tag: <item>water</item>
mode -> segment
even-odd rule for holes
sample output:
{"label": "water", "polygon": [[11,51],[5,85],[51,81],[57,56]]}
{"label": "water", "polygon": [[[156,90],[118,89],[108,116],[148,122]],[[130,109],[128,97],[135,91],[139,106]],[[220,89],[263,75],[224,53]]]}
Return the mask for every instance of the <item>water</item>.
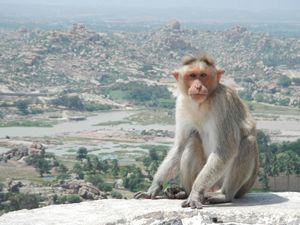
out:
{"label": "water", "polygon": [[[0,128],[0,138],[4,138],[5,136],[16,137],[33,137],[56,136],[61,136],[67,133],[74,133],[83,131],[110,130],[147,130],[152,129],[174,131],[174,125],[156,124],[147,125],[123,123],[118,125],[95,126],[96,124],[111,121],[120,121],[125,120],[125,118],[137,112],[138,111],[114,111],[110,112],[102,112],[95,116],[89,117],[85,120],[81,121],[69,121],[58,124],[53,127],[14,127]],[[257,122],[257,128],[267,130],[271,135],[272,139],[276,141],[289,140],[295,140],[300,137],[300,116],[296,115],[293,116],[279,115],[254,114]],[[103,142],[104,148],[114,149],[114,145]],[[6,149],[1,147],[0,149],[0,153]],[[105,146],[110,145],[112,146]]]}
{"label": "water", "polygon": [[16,137],[39,137],[50,136],[61,135],[65,133],[73,133],[81,131],[87,131],[98,130],[100,126],[95,126],[96,124],[109,121],[117,121],[122,120],[126,117],[134,113],[135,112],[129,111],[113,111],[111,112],[102,112],[95,116],[88,117],[86,120],[78,121],[69,121],[58,124],[51,127],[8,127],[0,128],[0,138],[4,138],[5,136]]}

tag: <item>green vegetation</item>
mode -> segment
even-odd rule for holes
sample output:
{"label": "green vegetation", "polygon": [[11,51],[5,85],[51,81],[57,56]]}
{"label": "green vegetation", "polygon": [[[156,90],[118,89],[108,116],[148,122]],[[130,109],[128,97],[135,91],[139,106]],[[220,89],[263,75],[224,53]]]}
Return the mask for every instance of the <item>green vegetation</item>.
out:
{"label": "green vegetation", "polygon": [[93,126],[116,126],[122,124],[129,124],[132,122],[128,121],[108,121],[106,122],[102,122],[95,125]]}
{"label": "green vegetation", "polygon": [[0,217],[2,213],[23,209],[30,209],[37,208],[39,207],[39,203],[43,200],[40,195],[33,194],[21,193],[19,191],[19,187],[14,188],[7,192],[2,192],[3,190],[4,185],[0,180]]}
{"label": "green vegetation", "polygon": [[300,174],[300,139],[294,142],[284,142],[277,144],[278,143],[269,144],[269,137],[261,131],[257,131],[257,139],[260,152],[260,163],[261,169],[259,175],[259,179],[263,186],[265,190],[269,190],[269,183],[268,176],[275,177],[282,173],[288,175],[288,187],[289,185],[289,176],[292,174]]}
{"label": "green vegetation", "polygon": [[123,168],[121,173],[123,178],[124,186],[124,187],[129,189],[130,191],[135,192],[142,190],[147,190],[145,189],[149,186],[149,182],[146,182],[145,177],[142,172],[140,168],[136,167],[136,165],[131,165],[124,168]]}
{"label": "green vegetation", "polygon": [[282,87],[289,87],[291,85],[292,81],[288,76],[284,75],[282,76],[278,79],[278,80],[277,84]]}
{"label": "green vegetation", "polygon": [[55,194],[52,198],[53,203],[56,204],[61,204],[74,203],[78,203],[82,201],[79,195],[74,194],[70,195],[67,195],[59,196]]}
{"label": "green vegetation", "polygon": [[149,179],[152,180],[153,180],[153,177],[162,161],[166,155],[167,154],[167,150],[159,151],[154,147],[149,150],[149,156],[147,156],[143,159],[143,163]]}
{"label": "green vegetation", "polygon": [[19,100],[15,103],[16,105],[16,106],[21,113],[21,114],[25,115],[29,114],[28,108],[29,104],[30,104],[28,100]]}
{"label": "green vegetation", "polygon": [[6,212],[18,210],[23,209],[30,209],[37,208],[39,207],[39,203],[41,200],[41,198],[37,195],[33,194],[17,193],[7,192],[9,193],[0,193],[0,214],[2,210],[2,212]]}
{"label": "green vegetation", "polygon": [[53,125],[54,124],[46,121],[40,121],[22,120],[10,120],[6,121],[4,120],[0,120],[0,127],[52,127]]}
{"label": "green vegetation", "polygon": [[77,152],[77,154],[76,159],[81,160],[86,159],[88,152],[86,148],[84,147],[80,147]]}
{"label": "green vegetation", "polygon": [[71,109],[78,110],[82,110],[84,109],[84,105],[82,101],[79,97],[80,96],[73,96],[63,95],[57,98],[52,100],[51,103],[52,104],[56,106],[64,106]]}
{"label": "green vegetation", "polygon": [[65,180],[69,178],[70,178],[69,170],[65,165],[60,163],[56,169],[57,175],[57,179],[60,180]]}
{"label": "green vegetation", "polygon": [[32,155],[30,156],[26,159],[26,163],[29,165],[31,165],[36,168],[36,169],[42,178],[45,173],[50,174],[50,171],[51,167],[48,158],[44,157],[46,156],[42,154],[43,155]]}
{"label": "green vegetation", "polygon": [[295,77],[291,79],[293,80],[291,81],[295,84],[293,85],[299,86],[300,84],[300,78],[299,77]]}
{"label": "green vegetation", "polygon": [[107,104],[91,103],[85,103],[84,105],[84,109],[91,112],[96,111],[107,111],[112,109],[113,108],[112,106]]}
{"label": "green vegetation", "polygon": [[114,190],[111,192],[112,199],[113,198],[118,199],[122,199],[123,198],[122,194]]}
{"label": "green vegetation", "polygon": [[91,102],[84,103],[76,94],[75,96],[73,95],[71,96],[64,94],[55,99],[54,99],[49,103],[57,107],[58,106],[63,106],[70,109],[77,110],[84,110],[92,112],[95,111],[106,110],[110,110],[113,108],[112,106],[107,104],[103,104]]}
{"label": "green vegetation", "polygon": [[155,124],[174,124],[175,122],[174,109],[171,110],[167,109],[166,109],[164,110],[146,111],[144,110],[129,116],[128,120],[139,123],[144,125]]}
{"label": "green vegetation", "polygon": [[249,102],[245,101],[245,102],[251,110],[252,111],[259,113],[261,112],[264,113],[276,114],[293,115],[298,115],[300,114],[300,110],[299,109],[283,107],[284,106],[277,106],[264,103],[253,102]]}
{"label": "green vegetation", "polygon": [[104,94],[106,94],[117,100],[127,100],[137,105],[142,105],[148,107],[175,108],[175,100],[171,93],[165,86],[153,85],[147,85],[146,83],[138,82],[131,82],[127,83],[121,83],[123,84],[118,83],[114,84],[111,88],[104,88]]}

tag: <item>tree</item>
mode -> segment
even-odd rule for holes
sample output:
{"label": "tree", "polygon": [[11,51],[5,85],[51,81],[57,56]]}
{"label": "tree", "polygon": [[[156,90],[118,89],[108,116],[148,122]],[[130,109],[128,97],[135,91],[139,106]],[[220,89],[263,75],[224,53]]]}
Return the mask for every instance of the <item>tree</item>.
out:
{"label": "tree", "polygon": [[264,95],[262,93],[258,93],[257,95],[256,93],[255,100],[258,102],[264,102]]}
{"label": "tree", "polygon": [[72,171],[77,175],[79,179],[83,179],[84,177],[83,169],[81,165],[79,163],[75,163],[73,167],[73,170]]}
{"label": "tree", "polygon": [[120,169],[118,164],[118,160],[116,159],[115,158],[112,162],[112,166],[111,170],[112,174],[114,177],[118,176]]}
{"label": "tree", "polygon": [[26,115],[30,112],[28,110],[29,102],[30,101],[25,100],[19,100],[16,102],[16,106],[20,112],[24,115]]}
{"label": "tree", "polygon": [[86,157],[86,158],[83,164],[83,168],[86,172],[87,171],[92,174],[95,174],[95,170],[91,161],[91,158],[90,157]]}
{"label": "tree", "polygon": [[88,152],[86,148],[84,147],[80,147],[77,152],[77,154],[76,159],[82,161],[82,159],[86,159],[87,157]]}
{"label": "tree", "polygon": [[140,169],[134,165],[132,166],[128,166],[127,169],[128,169],[124,179],[124,186],[130,190],[131,191],[135,192],[139,190],[143,190],[145,188],[144,181],[144,177]]}
{"label": "tree", "polygon": [[38,195],[33,194],[17,193],[9,193],[8,195],[8,199],[6,199],[10,202],[6,210],[9,211],[13,211],[23,209],[29,209],[38,208],[40,199]]}
{"label": "tree", "polygon": [[270,137],[263,132],[264,131],[258,129],[257,132],[256,136],[257,142],[260,152],[265,152],[267,147],[268,147],[270,139]]}
{"label": "tree", "polygon": [[288,76],[284,75],[282,76],[278,79],[278,80],[277,84],[283,87],[287,87],[290,86],[292,81],[291,80]]}
{"label": "tree", "polygon": [[288,191],[290,188],[290,175],[292,174],[296,174],[294,173],[299,172],[300,162],[300,158],[295,152],[291,151],[285,151],[287,152],[282,152],[278,154],[278,159],[281,163],[279,169],[280,172],[284,172],[287,175],[288,179]]}
{"label": "tree", "polygon": [[69,171],[68,169],[65,165],[61,164],[59,164],[58,168],[56,170],[58,174],[57,177],[57,179],[64,180],[69,178],[70,176],[71,175],[67,172]]}
{"label": "tree", "polygon": [[89,182],[90,182],[96,186],[97,185],[100,183],[103,183],[104,182],[103,177],[99,174],[95,174],[97,175],[91,175],[87,176],[85,180]]}
{"label": "tree", "polygon": [[57,98],[52,100],[51,103],[54,105],[59,105],[64,106],[69,108],[78,110],[82,110],[84,109],[84,105],[82,101],[79,97],[80,96],[73,96],[63,95]]}
{"label": "tree", "polygon": [[159,166],[165,155],[165,151],[162,150],[159,155],[157,150],[154,146],[153,148],[149,149],[149,155],[143,159],[143,163],[145,167],[146,173],[147,171],[148,177],[151,181],[152,180],[154,175],[156,172]]}
{"label": "tree", "polygon": [[108,168],[109,170],[109,165],[108,160],[105,159],[105,160],[99,162],[101,163],[103,172],[107,172]]}
{"label": "tree", "polygon": [[298,77],[294,77],[293,79],[292,77],[292,82],[297,86],[299,86],[300,84],[300,78]]}
{"label": "tree", "polygon": [[122,194],[114,190],[111,192],[112,199],[113,198],[118,199],[122,199],[123,198]]}
{"label": "tree", "polygon": [[44,155],[33,155],[26,159],[26,161],[29,165],[33,165],[39,173],[42,178],[44,176],[42,175],[46,173],[49,174],[50,173],[50,169],[51,169],[50,165],[47,159],[44,158]]}

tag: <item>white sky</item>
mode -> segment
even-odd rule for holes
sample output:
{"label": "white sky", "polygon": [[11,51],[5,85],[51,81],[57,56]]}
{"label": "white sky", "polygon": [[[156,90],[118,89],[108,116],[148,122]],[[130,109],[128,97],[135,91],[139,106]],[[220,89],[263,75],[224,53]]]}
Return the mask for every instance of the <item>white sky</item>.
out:
{"label": "white sky", "polygon": [[0,8],[2,3],[19,4],[25,5],[23,4],[54,5],[68,5],[71,7],[75,5],[83,5],[87,6],[91,5],[95,5],[111,7],[123,7],[152,8],[176,8],[186,6],[194,7],[198,7],[204,9],[226,9],[245,10],[250,11],[273,10],[300,10],[300,0],[0,0]]}

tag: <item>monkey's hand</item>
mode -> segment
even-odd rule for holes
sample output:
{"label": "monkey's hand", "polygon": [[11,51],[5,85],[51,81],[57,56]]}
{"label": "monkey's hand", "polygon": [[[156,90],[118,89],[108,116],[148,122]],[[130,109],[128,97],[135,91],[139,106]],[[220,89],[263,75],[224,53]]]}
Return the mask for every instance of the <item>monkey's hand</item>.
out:
{"label": "monkey's hand", "polygon": [[138,192],[134,194],[134,198],[137,199],[142,199],[140,198],[149,199],[155,199],[155,198],[159,193],[162,189],[162,185],[161,185],[157,182],[153,181],[152,185],[150,187],[147,192]]}
{"label": "monkey's hand", "polygon": [[202,209],[202,204],[204,201],[204,194],[201,192],[196,192],[192,190],[192,191],[189,196],[188,199],[183,202],[181,206],[184,207],[191,207],[193,209]]}

